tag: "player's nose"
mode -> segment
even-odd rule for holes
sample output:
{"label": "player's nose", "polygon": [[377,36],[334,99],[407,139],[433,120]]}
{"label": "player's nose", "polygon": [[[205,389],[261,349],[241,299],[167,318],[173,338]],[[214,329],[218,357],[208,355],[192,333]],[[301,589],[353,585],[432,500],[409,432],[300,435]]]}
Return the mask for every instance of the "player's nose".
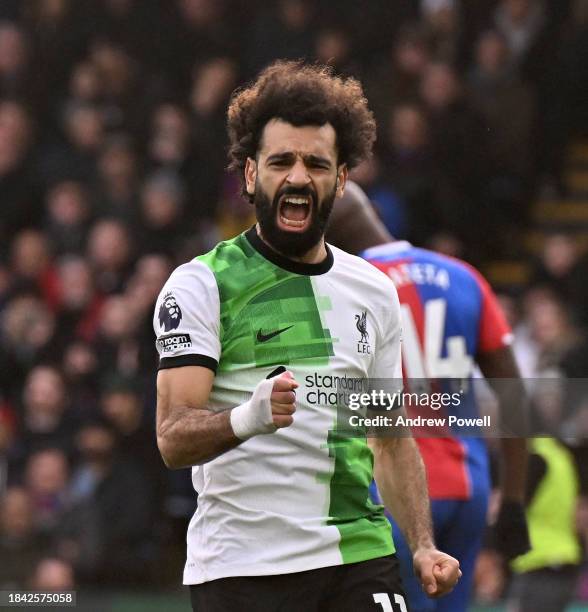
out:
{"label": "player's nose", "polygon": [[309,184],[310,180],[307,169],[305,165],[302,160],[298,159],[296,161],[290,169],[287,179],[287,183],[291,186],[305,186]]}

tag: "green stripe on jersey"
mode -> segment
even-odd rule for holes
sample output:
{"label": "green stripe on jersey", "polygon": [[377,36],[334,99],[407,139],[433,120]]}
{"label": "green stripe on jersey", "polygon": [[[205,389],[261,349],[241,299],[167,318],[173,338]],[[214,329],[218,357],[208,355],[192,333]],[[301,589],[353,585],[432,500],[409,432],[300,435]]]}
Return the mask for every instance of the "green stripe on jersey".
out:
{"label": "green stripe on jersey", "polygon": [[334,469],[330,477],[330,501],[327,524],[337,526],[341,537],[339,546],[344,564],[366,560],[366,551],[374,552],[373,557],[391,554],[396,550],[392,541],[390,524],[383,512],[383,506],[375,504],[371,501],[369,492],[373,471],[373,454],[365,438],[359,438],[336,426],[334,430],[329,431],[327,443],[330,456],[334,458]]}

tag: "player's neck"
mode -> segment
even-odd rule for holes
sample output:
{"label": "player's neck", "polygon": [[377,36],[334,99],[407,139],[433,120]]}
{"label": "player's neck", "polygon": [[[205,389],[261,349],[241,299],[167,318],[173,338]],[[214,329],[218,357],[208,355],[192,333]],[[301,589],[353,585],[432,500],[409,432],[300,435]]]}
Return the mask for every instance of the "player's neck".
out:
{"label": "player's neck", "polygon": [[327,255],[325,244],[324,237],[321,237],[319,243],[301,257],[288,257],[291,259],[300,263],[313,264],[317,264],[322,262],[326,259]]}
{"label": "player's neck", "polygon": [[257,234],[269,248],[286,258],[299,263],[310,264],[317,264],[323,262],[328,256],[325,244],[324,235],[317,244],[303,255],[299,257],[292,256],[288,254],[279,251],[266,241],[261,231],[259,224],[256,225]]}

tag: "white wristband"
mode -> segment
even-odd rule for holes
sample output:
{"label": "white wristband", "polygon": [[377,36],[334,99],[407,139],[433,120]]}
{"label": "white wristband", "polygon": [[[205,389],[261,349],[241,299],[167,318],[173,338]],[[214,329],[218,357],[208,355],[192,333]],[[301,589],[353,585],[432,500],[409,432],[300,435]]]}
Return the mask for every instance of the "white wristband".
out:
{"label": "white wristband", "polygon": [[275,432],[277,428],[273,423],[270,397],[272,392],[275,379],[265,379],[258,383],[250,400],[232,409],[230,415],[230,422],[235,436],[242,440],[246,440],[258,434],[266,434]]}

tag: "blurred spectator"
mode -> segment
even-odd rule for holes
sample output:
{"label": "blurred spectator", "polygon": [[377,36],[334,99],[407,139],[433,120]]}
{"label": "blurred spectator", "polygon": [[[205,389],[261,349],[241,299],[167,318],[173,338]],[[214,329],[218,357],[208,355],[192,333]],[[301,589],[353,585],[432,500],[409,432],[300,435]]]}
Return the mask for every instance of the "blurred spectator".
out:
{"label": "blurred spectator", "polygon": [[61,110],[61,140],[50,143],[42,153],[42,165],[41,170],[44,182],[48,185],[57,180],[76,179],[89,183],[96,172],[97,154],[104,140],[105,128],[105,117],[101,108],[91,103],[71,99],[64,104]]}
{"label": "blurred spectator", "polygon": [[[384,179],[401,200],[387,200],[392,209],[384,209],[382,215],[384,221],[392,215],[398,216],[398,209],[405,210],[408,220],[408,238],[418,244],[423,244],[441,224],[442,220],[435,205],[433,155],[430,137],[430,127],[425,115],[419,106],[412,104],[403,104],[392,109],[387,126],[387,149],[382,158]],[[385,206],[385,201],[380,201],[380,206]]]}
{"label": "blurred spectator", "polygon": [[[143,317],[148,319],[147,324],[151,326],[151,320],[156,299],[167,278],[171,272],[171,259],[162,254],[150,253],[141,257],[137,262],[134,275],[129,281],[126,293],[133,303],[138,312]],[[152,339],[151,333],[149,336]]]}
{"label": "blurred spectator", "polygon": [[96,153],[102,143],[105,129],[104,116],[100,108],[93,105],[75,101],[68,105],[64,119],[65,133],[70,145],[77,152],[77,161],[81,172],[86,171],[90,177],[94,170],[93,165]]}
{"label": "blurred spectator", "polygon": [[107,39],[98,36],[91,41],[90,47],[89,58],[100,74],[102,85],[104,98],[114,103],[125,97],[128,92],[132,78],[132,63],[130,58],[121,47]]}
{"label": "blurred spectator", "polygon": [[45,225],[47,234],[53,247],[53,252],[57,255],[65,253],[81,253],[84,247],[91,213],[87,193],[82,183],[75,181],[62,181],[53,186],[49,191],[46,198],[46,210],[47,220]]}
{"label": "blurred spectator", "polygon": [[495,25],[506,41],[514,61],[518,66],[522,66],[532,53],[535,45],[543,31],[546,17],[543,0],[500,0],[494,14]]}
{"label": "blurred spectator", "polygon": [[38,531],[49,538],[53,537],[60,525],[67,502],[67,491],[69,471],[66,455],[60,448],[48,448],[44,450],[39,450],[31,454],[25,469],[24,482],[31,499],[34,524]]}
{"label": "blurred spectator", "polygon": [[580,339],[564,304],[547,290],[537,289],[526,293],[524,308],[526,325],[515,330],[513,347],[521,372],[526,379],[539,378],[542,374],[559,368],[566,355],[575,347]]}
{"label": "blurred spectator", "polygon": [[39,299],[31,294],[18,295],[10,300],[2,313],[0,332],[2,340],[0,344],[0,387],[9,399],[14,400],[19,393],[25,378],[34,366],[44,361],[49,361],[55,357],[56,346],[53,339],[55,328],[55,319],[48,307]]}
{"label": "blurred spectator", "polygon": [[86,59],[77,63],[73,68],[70,74],[69,87],[69,93],[72,98],[88,104],[96,104],[101,102],[104,96],[103,81],[98,67],[91,61]]}
{"label": "blurred spectator", "polygon": [[120,450],[120,456],[138,464],[147,472],[155,488],[154,492],[161,496],[167,475],[163,462],[155,451],[157,444],[154,423],[154,415],[146,415],[144,409],[144,399],[140,393],[139,380],[113,375],[102,385],[101,404],[101,410],[104,417],[112,427],[117,436],[117,443]]}
{"label": "blurred spectator", "polygon": [[100,74],[102,97],[101,106],[105,128],[113,130],[119,129],[125,126],[133,131],[141,124],[144,100],[142,98],[140,90],[140,81],[137,77],[137,65],[122,47],[105,38],[96,37],[91,41],[89,58]]}
{"label": "blurred spectator", "polygon": [[5,262],[0,264],[0,311],[4,308],[10,295],[11,283],[11,272],[7,263]]}
{"label": "blurred spectator", "polygon": [[7,485],[8,475],[8,452],[15,442],[16,426],[16,416],[9,402],[0,397],[0,497],[5,493]]}
{"label": "blurred spectator", "polygon": [[183,185],[178,176],[166,171],[159,171],[147,178],[144,183],[141,198],[141,222],[140,237],[138,241],[144,252],[165,254],[171,256],[178,251],[184,232],[183,211],[185,195]]}
{"label": "blurred spectator", "polygon": [[312,58],[314,33],[312,28],[314,24],[313,15],[316,8],[314,4],[308,0],[279,0],[267,10],[260,11],[256,14],[251,34],[252,39],[257,43],[248,47],[249,57],[247,63],[248,74],[254,74],[274,59],[278,58],[291,59],[308,59]]}
{"label": "blurred spectator", "polygon": [[319,62],[332,66],[339,73],[345,75],[352,75],[360,73],[360,67],[354,56],[352,44],[352,38],[349,32],[341,26],[332,26],[321,29],[318,33],[315,40],[315,56]]}
{"label": "blurred spectator", "polygon": [[31,569],[47,548],[47,542],[37,531],[34,524],[34,513],[33,504],[30,493],[24,487],[10,487],[0,498],[0,556],[4,561],[0,566],[0,588],[13,590],[26,588],[26,579]]}
{"label": "blurred spectator", "polygon": [[532,432],[538,435],[545,435],[558,437],[562,433],[562,428],[567,416],[565,397],[566,383],[560,372],[554,369],[542,371],[540,379],[533,381],[533,389],[530,395],[531,405],[530,423]]}
{"label": "blurred spectator", "polygon": [[23,105],[16,102],[0,98],[0,192],[2,196],[2,214],[0,218],[0,255],[5,256],[8,245],[14,234],[25,227],[38,223],[39,217],[37,195],[33,177],[33,172],[30,162],[30,149],[32,142],[32,129],[31,120]]}
{"label": "blurred spectator", "polygon": [[21,12],[26,21],[30,35],[32,52],[35,58],[30,67],[35,85],[36,100],[32,100],[42,121],[41,128],[46,129],[46,123],[54,112],[53,106],[47,103],[47,98],[62,95],[72,67],[82,54],[91,26],[85,22],[83,12],[80,8],[80,4],[70,0],[21,0]]}
{"label": "blurred spectator", "polygon": [[62,343],[74,339],[91,341],[96,337],[101,308],[103,303],[103,298],[96,290],[92,273],[88,261],[82,257],[75,255],[70,255],[62,258],[58,263],[58,273],[60,285],[60,294],[58,324],[59,335]]}
{"label": "blurred spectator", "polygon": [[52,309],[56,309],[59,299],[59,285],[55,268],[52,261],[49,243],[45,234],[36,230],[24,230],[16,235],[12,243],[11,254],[11,265],[13,273],[13,285],[16,290],[27,289],[38,293]]}
{"label": "blurred spectator", "polygon": [[31,138],[32,134],[30,118],[24,106],[15,101],[5,98],[0,100],[0,126],[2,137],[1,141],[3,145],[2,152],[0,159],[0,176],[4,176],[18,168],[25,158],[28,146],[31,144]]}
{"label": "blurred spectator", "polygon": [[458,39],[460,21],[459,4],[456,0],[421,0],[421,12],[430,33],[431,44],[435,57],[452,62],[456,61],[459,48],[459,37]]}
{"label": "blurred spectator", "polygon": [[421,84],[421,94],[428,113],[433,163],[436,173],[436,188],[437,212],[444,221],[443,228],[454,232],[466,246],[468,258],[482,257],[484,253],[496,252],[496,232],[487,230],[496,228],[496,221],[488,201],[485,199],[489,170],[487,155],[486,134],[484,122],[468,102],[464,92],[463,85],[455,69],[448,63],[436,62],[429,65],[424,72]]}
{"label": "blurred spectator", "polygon": [[[195,228],[200,219],[213,217],[219,195],[220,184],[225,165],[224,150],[224,133],[219,133],[220,126],[224,124],[224,104],[221,110],[219,104],[226,92],[227,80],[232,78],[232,63],[221,59],[217,59],[203,65],[196,73],[191,96],[192,116],[180,105],[167,103],[159,105],[155,110],[152,117],[152,128],[148,145],[149,169],[165,169],[177,173],[188,192],[188,199],[190,203],[186,210],[185,220],[187,229]],[[208,92],[204,87],[213,87],[213,93]]]}
{"label": "blurred spectator", "polygon": [[138,373],[140,362],[139,363],[140,345],[136,335],[139,324],[135,308],[128,298],[122,295],[116,295],[108,298],[105,302],[101,311],[98,335],[96,341],[96,351],[100,372],[105,373],[119,372],[125,375],[132,376]]}
{"label": "blurred spectator", "polygon": [[516,72],[510,55],[510,51],[503,36],[496,30],[487,30],[480,35],[477,41],[474,60],[474,65],[469,77],[470,86],[474,89],[494,86],[508,80],[516,79]]}
{"label": "blurred spectator", "polygon": [[572,134],[579,133],[588,134],[588,108],[584,101],[588,98],[588,4],[583,0],[572,2],[573,8],[572,15],[562,37],[561,48],[559,55],[558,71],[561,78],[557,84],[559,88],[557,93],[563,98],[564,114],[559,114],[558,118],[560,122],[559,129],[563,137],[560,140],[560,147],[564,147]]}
{"label": "blurred spectator", "polygon": [[[156,359],[154,362],[153,347],[152,318],[156,300],[161,289],[171,271],[171,260],[164,255],[151,253],[143,256],[138,261],[134,275],[129,281],[125,295],[133,305],[137,319],[137,330],[136,335],[138,342],[138,372],[144,376],[148,386],[145,388],[154,390],[154,382],[152,376],[153,369],[156,365]],[[155,406],[155,400],[151,405]]]}
{"label": "blurred spectator", "polygon": [[131,254],[132,247],[126,226],[114,219],[104,219],[97,222],[92,228],[88,241],[87,255],[92,268],[97,288],[103,293],[109,294],[121,291],[130,271]]}
{"label": "blurred spectator", "polygon": [[547,237],[543,249],[540,262],[535,262],[535,267],[533,281],[538,284],[545,284],[550,287],[567,302],[573,313],[576,322],[584,328],[588,330],[588,285],[586,281],[588,270],[588,252],[583,252],[576,238],[571,234],[555,233]]}
{"label": "blurred spectator", "polygon": [[20,419],[20,436],[13,452],[15,466],[19,468],[30,453],[49,448],[62,449],[66,451],[71,450],[72,439],[77,423],[76,415],[71,414],[65,393],[64,382],[60,372],[55,368],[47,366],[37,366],[31,370],[27,378],[23,392]]}
{"label": "blurred spectator", "polygon": [[138,177],[138,168],[137,159],[132,140],[128,134],[119,133],[108,137],[105,141],[98,158],[98,182],[95,195],[97,213],[101,216],[117,218],[126,223],[131,223],[136,220]]}
{"label": "blurred spectator", "polygon": [[24,32],[16,23],[6,22],[0,22],[0,96],[10,96],[27,98],[27,94],[32,93],[26,90],[29,83],[28,66],[28,52],[27,43]]}
{"label": "blurred spectator", "polygon": [[414,103],[419,97],[419,92],[422,76],[431,59],[429,37],[425,29],[420,23],[403,26],[400,30],[396,38],[389,58],[385,58],[383,63],[367,74],[366,79],[366,89],[371,107],[374,111],[380,131],[386,126],[390,108],[395,105],[407,103]]}
{"label": "blurred spectator", "polygon": [[350,33],[354,49],[354,58],[361,63],[364,75],[370,72],[374,65],[374,60],[379,63],[382,57],[388,55],[403,26],[414,23],[421,18],[419,2],[390,2],[386,0],[372,0],[366,3],[359,3],[352,0],[341,0],[337,3],[321,2],[317,3],[318,7],[316,22],[326,25],[341,23]]}
{"label": "blurred spectator", "polygon": [[62,523],[61,539],[58,547],[70,560],[84,583],[133,584],[146,576],[153,553],[153,525],[154,511],[153,488],[146,476],[144,468],[133,462],[120,457],[117,452],[115,435],[110,427],[98,421],[82,426],[77,436],[77,445],[80,461],[72,476],[70,491],[71,505],[67,520]]}
{"label": "blurred spectator", "polygon": [[97,414],[97,401],[100,376],[98,359],[93,345],[79,340],[75,340],[65,346],[63,353],[62,371],[68,390],[68,395],[72,413],[78,416],[82,421]]}
{"label": "blurred spectator", "polygon": [[237,83],[237,64],[229,58],[220,56],[213,58],[201,64],[198,69],[194,70],[190,100],[191,107],[196,116],[203,118],[211,118],[218,119],[224,117],[227,102],[230,95]]}
{"label": "blurred spectator", "polygon": [[150,2],[134,0],[105,0],[97,6],[93,7],[95,20],[93,24],[96,32],[100,35],[114,41],[133,57],[148,62],[150,53],[149,43],[153,37],[155,23],[153,17],[153,8]]}
{"label": "blurred spectator", "polygon": [[70,591],[75,588],[74,574],[73,569],[70,564],[60,559],[54,558],[43,558],[37,564],[34,572],[29,581],[28,588],[36,591],[49,592]]}
{"label": "blurred spectator", "polygon": [[194,68],[190,96],[192,141],[190,157],[181,174],[188,189],[188,198],[191,204],[185,215],[190,222],[190,227],[195,227],[196,219],[204,217],[210,218],[214,216],[219,198],[226,162],[224,153],[226,149],[225,116],[228,99],[237,82],[237,64],[227,57],[216,57]]}
{"label": "blurred spectator", "polygon": [[156,167],[164,166],[178,170],[183,168],[190,160],[191,149],[190,144],[190,129],[188,116],[184,109],[177,105],[165,103],[155,109],[152,118],[150,139],[148,145],[148,152],[151,163]]}
{"label": "blurred spectator", "polygon": [[495,30],[488,30],[481,35],[476,46],[475,63],[468,80],[472,103],[483,118],[488,130],[487,139],[489,168],[492,178],[489,185],[492,199],[499,208],[498,213],[503,231],[508,227],[513,235],[526,219],[526,211],[531,192],[530,181],[536,162],[532,153],[532,131],[535,124],[535,102],[532,91],[520,80],[511,59],[510,51],[503,36]]}
{"label": "blurred spectator", "polygon": [[573,272],[580,256],[578,245],[573,236],[563,233],[554,233],[546,237],[539,260],[535,265],[533,284],[541,286],[545,286],[564,299],[568,300],[573,297]]}
{"label": "blurred spectator", "polygon": [[240,30],[243,25],[233,21],[232,13],[237,8],[226,0],[175,0],[170,27],[171,34],[167,41],[165,51],[165,66],[173,74],[172,89],[183,88],[188,81],[194,64],[222,54],[232,55],[236,53]]}
{"label": "blurred spectator", "polygon": [[461,241],[453,234],[445,232],[441,232],[435,234],[428,243],[428,247],[433,250],[452,257],[459,258],[463,258],[463,251],[464,247]]}

